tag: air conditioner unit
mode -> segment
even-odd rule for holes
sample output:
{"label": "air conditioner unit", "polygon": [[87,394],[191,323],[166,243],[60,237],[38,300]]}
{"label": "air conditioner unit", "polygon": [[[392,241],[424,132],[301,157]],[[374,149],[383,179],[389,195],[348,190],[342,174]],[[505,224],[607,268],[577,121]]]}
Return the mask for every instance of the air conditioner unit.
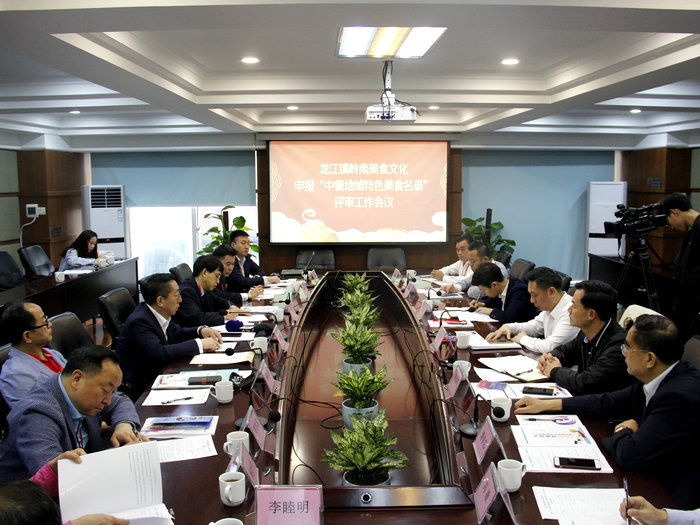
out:
{"label": "air conditioner unit", "polygon": [[127,257],[127,231],[125,218],[124,189],[123,185],[92,185],[82,187],[83,215],[86,229],[94,230],[98,236],[98,248],[99,252],[112,251],[116,257]]}

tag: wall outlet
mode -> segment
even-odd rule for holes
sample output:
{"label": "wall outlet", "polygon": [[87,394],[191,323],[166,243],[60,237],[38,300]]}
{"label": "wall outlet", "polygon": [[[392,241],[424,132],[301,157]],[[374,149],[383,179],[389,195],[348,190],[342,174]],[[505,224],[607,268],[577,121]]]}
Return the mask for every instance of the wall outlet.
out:
{"label": "wall outlet", "polygon": [[[36,218],[39,214],[39,208],[38,204],[26,204],[26,217],[31,219],[32,218]],[[45,208],[44,211],[45,213]]]}

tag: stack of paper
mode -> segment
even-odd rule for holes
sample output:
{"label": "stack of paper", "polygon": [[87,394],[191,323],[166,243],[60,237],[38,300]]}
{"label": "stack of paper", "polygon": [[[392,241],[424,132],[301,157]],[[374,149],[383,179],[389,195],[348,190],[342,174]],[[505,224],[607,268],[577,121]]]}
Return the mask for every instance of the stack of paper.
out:
{"label": "stack of paper", "polygon": [[189,384],[188,380],[192,377],[218,376],[223,380],[228,380],[234,372],[245,378],[253,372],[250,370],[244,370],[233,368],[229,369],[184,371],[177,374],[164,374],[158,375],[150,389],[193,389],[202,388],[203,384]]}
{"label": "stack of paper", "polygon": [[162,502],[162,481],[157,443],[152,442],[110,449],[82,456],[80,464],[67,460],[62,460],[58,462],[59,492],[62,521],[67,522],[89,514],[108,514],[119,518],[132,520],[131,524],[166,525],[173,525],[170,515]]}
{"label": "stack of paper", "polygon": [[[546,472],[613,473],[612,468],[603,455],[596,443],[578,417],[574,415],[520,415],[515,415],[520,425],[511,427],[521,457],[529,472]],[[601,470],[571,469],[562,469],[554,466],[554,457],[571,457],[599,460]]]}
{"label": "stack of paper", "polygon": [[519,349],[522,347],[517,343],[506,340],[501,340],[487,341],[477,333],[470,336],[470,345],[473,350],[487,350],[494,351],[502,349]]}
{"label": "stack of paper", "polygon": [[143,403],[143,406],[172,406],[192,404],[205,404],[212,388],[200,388],[197,389],[185,389],[179,390],[175,389],[151,390]]}
{"label": "stack of paper", "polygon": [[624,525],[628,522],[622,518],[619,513],[620,504],[625,498],[624,489],[559,488],[533,486],[533,492],[543,519],[559,520],[559,524],[576,525]]}
{"label": "stack of paper", "polygon": [[547,376],[543,375],[537,368],[537,360],[523,355],[512,355],[508,356],[489,358],[479,358],[479,362],[492,369],[510,376],[520,381],[526,382],[546,380]]}
{"label": "stack of paper", "polygon": [[205,365],[229,365],[247,362],[251,364],[256,354],[252,351],[243,352],[239,352],[229,356],[222,352],[212,353],[206,353],[195,355],[190,362],[190,364]]}
{"label": "stack of paper", "polygon": [[[546,399],[560,399],[573,396],[567,390],[553,383],[538,383],[537,387],[550,388],[554,390],[554,395],[524,394],[522,390],[528,385],[520,383],[511,383],[506,384],[504,390],[498,390],[480,387],[476,384],[472,384],[475,394],[479,394],[484,398],[488,400],[505,396],[514,400],[522,398],[525,395],[532,397]],[[511,376],[506,376],[509,380],[513,380]]]}

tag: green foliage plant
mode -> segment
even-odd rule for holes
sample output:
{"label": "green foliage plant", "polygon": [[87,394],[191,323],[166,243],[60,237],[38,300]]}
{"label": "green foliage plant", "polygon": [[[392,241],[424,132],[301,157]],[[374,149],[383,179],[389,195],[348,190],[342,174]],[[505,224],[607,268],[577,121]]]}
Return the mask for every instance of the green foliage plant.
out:
{"label": "green foliage plant", "polygon": [[514,240],[504,238],[499,232],[505,227],[501,222],[492,222],[488,228],[484,225],[485,217],[480,217],[476,219],[468,218],[463,218],[462,222],[464,226],[464,234],[472,236],[474,240],[482,241],[487,247],[492,258],[495,258],[500,251],[506,252],[512,255],[516,244]]}
{"label": "green foliage plant", "polygon": [[376,349],[381,343],[379,342],[380,334],[372,331],[371,327],[360,324],[350,323],[346,323],[346,327],[339,327],[337,333],[331,333],[331,336],[339,342],[343,347],[343,353],[352,359],[353,364],[363,364],[370,356],[377,355],[381,355]]}
{"label": "green foliage plant", "polygon": [[365,292],[357,290],[352,292],[345,292],[342,297],[343,304],[352,312],[358,309],[366,304],[373,304],[375,299],[369,292]]}
{"label": "green foliage plant", "polygon": [[331,437],[335,445],[333,450],[324,449],[322,460],[335,470],[346,472],[346,479],[350,482],[357,485],[376,485],[385,481],[390,471],[407,467],[407,456],[399,450],[388,449],[397,443],[397,438],[385,435],[388,424],[385,409],[382,408],[374,419],[359,418],[351,416],[353,426],[352,430],[345,428],[341,435],[331,431]]}
{"label": "green foliage plant", "polygon": [[361,304],[357,305],[350,309],[348,313],[344,314],[346,325],[349,323],[359,324],[370,327],[373,327],[377,321],[380,315],[379,311],[376,307],[372,306],[371,301],[368,301]]}
{"label": "green foliage plant", "polygon": [[[226,218],[229,215],[224,212],[236,207],[232,205],[227,205],[221,209],[220,213],[206,213],[203,218],[209,218],[213,217],[219,220],[220,225],[213,226],[204,233],[210,236],[210,242],[196,253],[199,255],[211,254],[215,248],[222,244],[228,244],[232,241],[230,237],[232,232],[238,230],[253,231],[245,226],[246,220],[243,216],[233,217],[232,222],[233,229],[229,230]],[[255,244],[251,244],[251,250],[257,253],[259,252],[259,246]]]}
{"label": "green foliage plant", "polygon": [[358,376],[354,369],[350,369],[348,373],[336,372],[338,378],[338,382],[332,384],[340,390],[333,395],[335,396],[344,396],[350,399],[353,408],[358,409],[369,408],[375,396],[390,384],[393,380],[384,380],[387,372],[386,365],[377,374],[373,374],[369,368],[365,367],[362,373]]}
{"label": "green foliage plant", "polygon": [[354,291],[369,292],[369,279],[367,279],[365,273],[360,274],[346,273],[341,280],[340,289],[345,293],[356,292]]}

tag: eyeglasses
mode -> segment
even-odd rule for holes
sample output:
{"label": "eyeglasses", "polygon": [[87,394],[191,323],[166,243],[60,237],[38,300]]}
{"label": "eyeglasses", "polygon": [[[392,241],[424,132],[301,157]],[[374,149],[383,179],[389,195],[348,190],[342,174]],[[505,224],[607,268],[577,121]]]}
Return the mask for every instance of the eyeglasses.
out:
{"label": "eyeglasses", "polygon": [[621,352],[625,358],[626,357],[631,353],[634,352],[649,352],[649,350],[633,349],[626,344],[627,343],[622,343],[621,346]]}
{"label": "eyeglasses", "polygon": [[49,325],[50,321],[49,321],[47,316],[45,314],[44,316],[44,320],[45,322],[43,324],[30,328],[29,331],[39,329]]}

